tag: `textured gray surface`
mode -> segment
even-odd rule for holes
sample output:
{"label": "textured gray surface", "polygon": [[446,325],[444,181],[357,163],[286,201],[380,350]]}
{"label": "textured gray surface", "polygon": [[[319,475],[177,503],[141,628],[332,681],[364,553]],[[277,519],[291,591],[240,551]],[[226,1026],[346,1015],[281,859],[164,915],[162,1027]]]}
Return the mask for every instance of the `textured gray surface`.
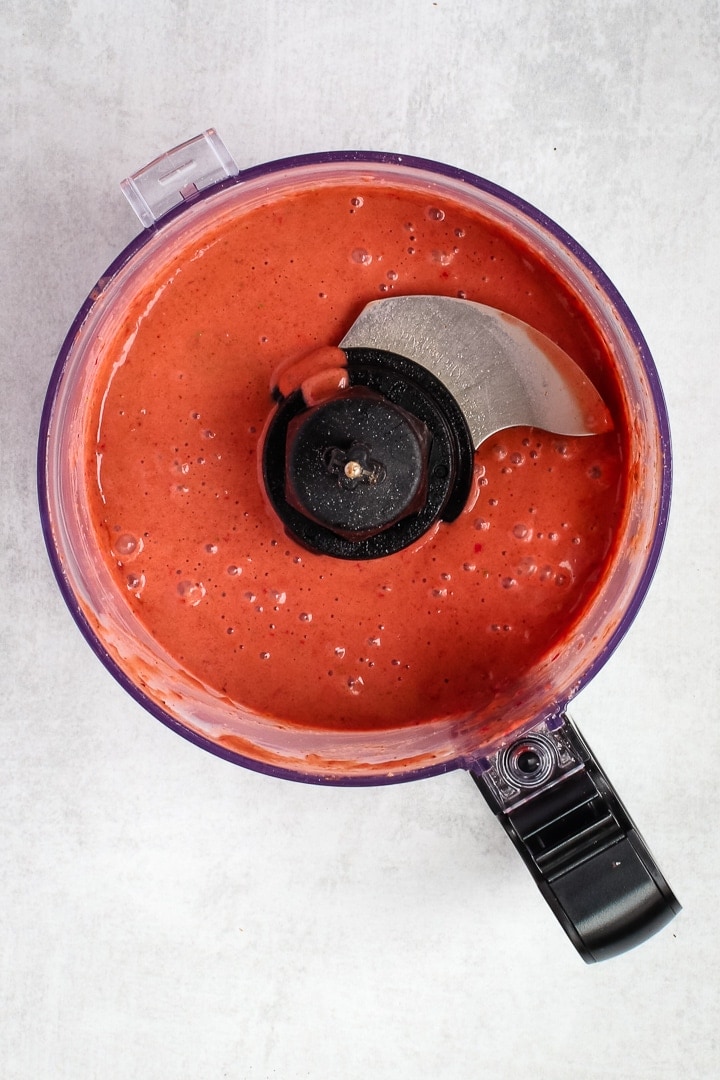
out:
{"label": "textured gray surface", "polygon": [[[3,720],[0,735],[0,1073],[7,1080],[278,1078],[548,1078],[703,1078],[717,1075],[718,943],[716,799],[719,624],[717,432],[720,245],[718,104],[720,13],[717,3],[430,0],[145,2],[5,0],[0,18],[3,67],[0,363],[4,404],[0,559]],[[136,230],[116,183],[151,157],[213,123],[243,166],[292,153],[337,148],[389,149],[447,161],[487,176],[541,207],[587,247],[624,294],[651,344],[669,401],[676,456],[676,500],[663,561],[643,611],[616,656],[576,702],[573,712],[640,825],[686,909],[671,927],[640,950],[590,970],[577,958],[499,829],[462,773],[390,789],[334,791],[275,781],[216,760],[169,733],[127,698],[89,653],[55,589],[37,522],[34,486],[35,439],[45,386],[66,328],[94,280]]]}

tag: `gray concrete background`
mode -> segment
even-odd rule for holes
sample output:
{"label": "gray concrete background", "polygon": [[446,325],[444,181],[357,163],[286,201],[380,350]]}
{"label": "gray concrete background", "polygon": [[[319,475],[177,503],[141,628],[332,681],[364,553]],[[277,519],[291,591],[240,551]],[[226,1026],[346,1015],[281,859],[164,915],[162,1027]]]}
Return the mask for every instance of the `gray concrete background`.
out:
{"label": "gray concrete background", "polygon": [[[97,0],[4,0],[0,14],[2,69],[0,362],[2,369],[0,608],[0,1076],[7,1080],[141,1080],[435,1078],[708,1078],[718,1075],[718,911],[719,492],[717,459],[719,306],[718,113],[720,17],[718,2],[346,0],[101,3]],[[242,166],[296,153],[343,148],[386,149],[449,162],[487,176],[545,210],[589,250],[623,293],[650,343],[667,395],[674,435],[676,475],[674,506],[664,557],[643,611],[611,662],[577,700],[573,712],[644,833],[686,909],[670,928],[638,951],[590,969],[577,958],[501,831],[461,772],[393,789],[328,790],[272,780],[217,760],[173,735],[130,700],[95,660],[63,606],[44,551],[36,511],[34,468],[38,421],[47,380],[66,329],[97,276],[138,229],[117,182],[163,150],[214,124]]]}

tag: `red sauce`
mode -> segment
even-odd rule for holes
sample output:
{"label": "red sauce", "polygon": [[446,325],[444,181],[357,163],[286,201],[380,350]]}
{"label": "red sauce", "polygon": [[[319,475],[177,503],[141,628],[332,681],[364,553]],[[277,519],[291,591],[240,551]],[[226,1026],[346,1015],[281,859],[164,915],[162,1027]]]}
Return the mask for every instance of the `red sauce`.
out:
{"label": "red sauce", "polygon": [[290,541],[266,504],[257,468],[261,434],[273,405],[268,391],[277,368],[339,341],[367,301],[410,292],[461,295],[516,315],[555,341],[585,369],[611,405],[616,398],[610,362],[586,314],[552,270],[498,226],[453,202],[367,181],[287,195],[242,213],[189,248],[139,290],[116,337],[106,343],[90,408],[86,482],[99,545],[122,594],[150,633],[189,674],[251,710],[298,725],[349,730],[413,725],[432,718],[479,712],[532,666],[560,649],[601,578],[623,510],[622,439],[618,432],[583,438],[560,437],[530,429],[511,429],[489,439],[476,453],[476,487],[465,513],[408,551],[358,564],[312,555]]}

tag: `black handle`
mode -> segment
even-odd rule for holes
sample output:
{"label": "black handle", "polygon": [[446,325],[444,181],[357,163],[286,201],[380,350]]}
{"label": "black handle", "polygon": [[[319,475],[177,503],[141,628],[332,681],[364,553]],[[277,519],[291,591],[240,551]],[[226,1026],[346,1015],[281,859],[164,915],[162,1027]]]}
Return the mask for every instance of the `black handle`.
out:
{"label": "black handle", "polygon": [[617,955],[655,934],[680,911],[680,906],[617,794],[572,721],[565,714],[554,721],[544,722],[481,762],[470,774],[502,823],[570,939],[588,964]]}

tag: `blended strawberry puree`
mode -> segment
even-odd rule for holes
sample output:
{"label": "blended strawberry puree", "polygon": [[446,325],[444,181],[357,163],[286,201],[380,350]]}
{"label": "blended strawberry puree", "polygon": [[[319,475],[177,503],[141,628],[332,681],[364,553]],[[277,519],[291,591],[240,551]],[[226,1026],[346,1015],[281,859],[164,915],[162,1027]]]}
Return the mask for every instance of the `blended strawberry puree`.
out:
{"label": "blended strawberry puree", "polygon": [[549,267],[496,225],[451,200],[367,179],[286,194],[242,212],[183,251],[139,290],[117,335],[104,349],[89,413],[86,482],[98,543],[126,601],[153,637],[191,676],[255,712],[296,725],[352,730],[395,727],[482,710],[541,659],[558,651],[596,588],[612,546],[625,498],[619,416],[614,433],[574,439],[519,427],[492,437],[476,452],[474,491],[458,521],[441,525],[415,547],[387,557],[357,563],[311,554],[289,539],[265,500],[258,465],[262,432],[273,406],[269,391],[277,369],[325,346],[336,345],[368,301],[415,292],[467,297],[515,315],[551,338],[587,371],[611,408],[617,397],[610,364],[586,314]]}

